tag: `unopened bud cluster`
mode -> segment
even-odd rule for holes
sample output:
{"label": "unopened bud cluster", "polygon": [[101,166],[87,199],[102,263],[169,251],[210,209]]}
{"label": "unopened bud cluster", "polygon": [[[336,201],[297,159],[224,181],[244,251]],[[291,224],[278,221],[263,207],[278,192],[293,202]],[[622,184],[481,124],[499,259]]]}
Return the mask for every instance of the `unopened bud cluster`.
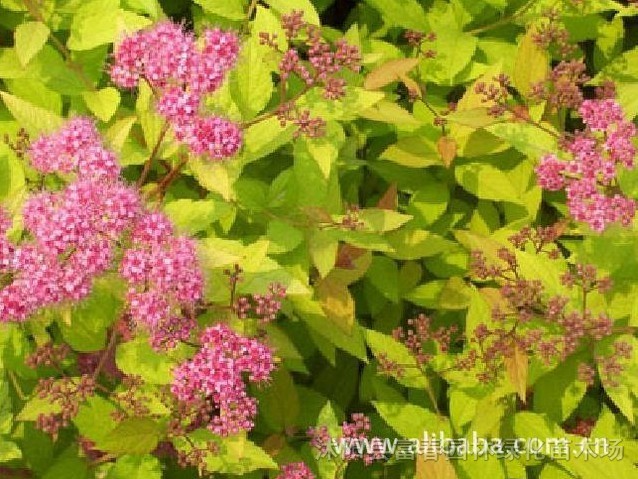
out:
{"label": "unopened bud cluster", "polygon": [[[367,441],[373,446],[364,452],[354,448],[346,450],[343,459],[348,462],[354,461],[360,459],[367,466],[376,461],[380,461],[385,459],[381,439],[377,437],[370,438],[371,425],[369,417],[361,413],[352,413],[350,422],[344,421],[341,428],[341,435],[335,440],[338,442],[350,441],[353,443]],[[310,439],[310,443],[312,447],[322,454],[326,454],[330,448],[332,439],[326,426],[320,425],[316,427],[310,427],[307,431],[307,435]]]}
{"label": "unopened bud cluster", "polygon": [[[566,296],[548,294],[545,284],[537,279],[527,279],[522,275],[515,251],[502,247],[498,252],[499,264],[488,264],[484,254],[479,251],[472,252],[471,269],[478,278],[484,280],[491,279],[500,284],[500,299],[492,311],[492,326],[481,322],[476,328],[470,342],[478,346],[456,364],[464,369],[480,368],[479,378],[486,381],[495,379],[505,360],[515,354],[516,349],[535,355],[547,365],[565,360],[583,347],[614,335],[613,320],[604,312],[596,313],[587,307],[586,298],[593,293],[605,294],[611,287],[610,277],[599,277],[597,269],[591,264],[578,264],[561,276],[560,281],[567,288],[579,288],[582,305],[572,306],[572,301]],[[618,384],[615,379],[623,369],[622,359],[629,359],[632,346],[622,341],[615,341],[614,346],[615,355],[594,357],[606,387]],[[561,232],[559,227],[546,227],[534,233],[528,228],[525,234],[518,233],[511,237],[511,241],[517,248],[524,249],[530,240],[537,254],[544,253],[555,260],[558,256],[557,250],[545,246]],[[593,384],[596,372],[589,364],[580,364],[578,377],[587,384]]]}
{"label": "unopened bud cluster", "polygon": [[303,93],[313,87],[319,87],[324,98],[328,100],[339,100],[345,96],[346,79],[341,75],[344,70],[359,71],[361,57],[357,46],[349,45],[344,39],[338,40],[333,46],[322,38],[320,28],[303,20],[303,12],[294,10],[290,13],[282,15],[281,21],[290,47],[285,52],[279,49],[276,35],[265,32],[260,33],[260,42],[283,54],[278,67],[282,94],[281,103],[277,110],[277,116],[282,126],[292,122],[297,128],[295,136],[303,135],[313,138],[325,135],[325,121],[319,117],[312,117],[310,110],[301,108],[296,104],[299,94],[291,98],[287,97],[287,82],[294,74],[305,86]]}

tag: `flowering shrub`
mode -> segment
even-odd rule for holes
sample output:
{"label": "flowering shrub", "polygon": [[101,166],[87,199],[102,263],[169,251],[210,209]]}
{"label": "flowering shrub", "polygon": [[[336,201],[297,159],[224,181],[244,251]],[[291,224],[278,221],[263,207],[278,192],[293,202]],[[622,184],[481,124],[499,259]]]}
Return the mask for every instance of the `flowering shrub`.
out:
{"label": "flowering shrub", "polygon": [[0,119],[4,140],[0,147],[0,478],[95,479],[230,477],[292,479],[416,478],[421,479],[616,479],[636,477],[636,403],[638,396],[636,215],[636,93],[635,2],[450,1],[214,0],[69,2],[0,0]]}

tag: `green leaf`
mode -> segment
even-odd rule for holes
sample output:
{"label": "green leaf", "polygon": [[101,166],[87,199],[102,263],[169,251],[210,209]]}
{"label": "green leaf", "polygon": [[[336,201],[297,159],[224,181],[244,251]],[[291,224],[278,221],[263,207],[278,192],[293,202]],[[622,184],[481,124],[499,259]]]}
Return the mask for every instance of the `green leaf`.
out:
{"label": "green leaf", "polygon": [[161,429],[158,423],[149,418],[138,417],[126,418],[104,437],[101,443],[103,451],[119,456],[129,454],[144,454],[152,452],[157,446],[161,435]]}
{"label": "green leaf", "polygon": [[418,31],[422,31],[427,28],[428,22],[424,9],[417,0],[365,0],[382,15],[383,21],[389,26],[401,27]]}
{"label": "green leaf", "polygon": [[116,362],[119,369],[126,374],[139,375],[146,381],[152,384],[170,384],[172,381],[172,369],[177,363],[169,357],[165,353],[161,354],[153,350],[149,344],[147,339],[143,337],[138,337],[132,341],[126,342],[118,345],[116,352]]}
{"label": "green leaf", "polygon": [[0,92],[0,96],[8,109],[21,126],[34,136],[41,133],[50,132],[57,129],[62,126],[63,120],[58,116],[50,111],[34,105],[17,97],[4,92]]}
{"label": "green leaf", "polygon": [[84,92],[82,95],[87,106],[91,112],[95,114],[98,118],[104,122],[108,122],[117,110],[120,103],[120,92],[113,87],[107,87],[100,90]]}
{"label": "green leaf", "polygon": [[274,10],[281,14],[288,14],[293,10],[300,10],[304,12],[303,20],[315,25],[320,25],[319,17],[315,8],[310,0],[267,0],[266,3]]}
{"label": "green leaf", "polygon": [[397,303],[399,300],[399,270],[396,262],[385,256],[374,255],[372,261],[366,273],[366,277],[378,292],[389,300]]}
{"label": "green leaf", "polygon": [[412,219],[412,216],[399,213],[391,210],[379,208],[366,208],[359,211],[358,216],[365,226],[371,230],[377,232],[385,232],[395,230],[399,228]]}
{"label": "green leaf", "polygon": [[331,401],[327,401],[318,414],[315,426],[326,426],[330,435],[337,438],[341,433],[340,422],[337,413],[334,408]]}
{"label": "green leaf", "polygon": [[18,58],[22,65],[26,66],[30,61],[42,48],[46,43],[51,30],[42,22],[35,21],[23,23],[17,26],[14,33],[15,37],[14,47]]}
{"label": "green leaf", "polygon": [[593,78],[590,83],[596,85],[600,84],[604,80],[609,78],[619,83],[624,82],[632,83],[638,80],[638,48],[634,48],[626,51],[623,54],[616,57]]}
{"label": "green leaf", "polygon": [[553,370],[539,378],[534,384],[533,407],[535,412],[544,413],[552,420],[560,423],[566,420],[576,408],[584,396],[587,388],[586,384],[578,380],[578,366],[586,359],[580,355],[573,355]]}
{"label": "green leaf", "polygon": [[220,453],[217,455],[207,455],[206,460],[207,470],[214,472],[242,475],[260,469],[278,469],[277,463],[261,448],[242,435],[225,438],[221,441],[220,448]]}
{"label": "green leaf", "polygon": [[42,479],[85,479],[88,475],[88,463],[82,458],[78,457],[76,445],[72,445],[66,449],[57,457],[51,466],[42,477]]}
{"label": "green leaf", "polygon": [[0,438],[0,463],[4,462],[8,462],[14,460],[22,458],[22,451],[15,442],[7,440]]}
{"label": "green leaf", "polygon": [[[557,149],[557,137],[530,124],[526,123],[517,123],[505,122],[484,127],[488,132],[506,141],[514,148],[524,154],[534,158],[549,153],[554,153]],[[544,127],[551,131],[553,128],[551,125],[543,123]]]}
{"label": "green leaf", "polygon": [[399,165],[411,168],[424,168],[430,166],[444,166],[434,143],[420,136],[402,138],[396,143],[390,146],[380,155],[380,159],[390,161]]}
{"label": "green leaf", "polygon": [[397,403],[377,401],[373,401],[374,406],[386,423],[392,427],[401,437],[411,439],[423,439],[424,432],[431,433],[436,433],[443,432],[446,437],[450,437],[450,428],[447,419],[441,416],[437,416],[434,412],[410,403]]}
{"label": "green leaf", "polygon": [[308,244],[309,246],[309,252],[314,264],[319,272],[321,277],[325,277],[333,269],[336,260],[338,245],[338,241],[333,232],[326,230],[317,230],[311,236]]}
{"label": "green leaf", "polygon": [[455,430],[460,431],[462,427],[471,422],[477,412],[478,399],[471,394],[471,391],[466,391],[462,389],[452,388],[449,393],[450,422]]}
{"label": "green leaf", "polygon": [[478,39],[471,35],[458,30],[448,25],[435,26],[434,30],[437,36],[436,40],[431,47],[436,52],[436,56],[433,60],[428,60],[423,68],[424,73],[423,75],[424,79],[445,85],[450,85],[454,84],[454,78],[465,68],[469,65],[476,50]]}
{"label": "green leaf", "polygon": [[21,162],[13,155],[4,155],[0,154],[0,198],[9,202],[20,200],[24,194],[25,186],[25,173]]}
{"label": "green leaf", "polygon": [[112,126],[104,133],[104,136],[111,148],[117,152],[121,152],[124,145],[129,136],[131,130],[133,126],[137,121],[136,116],[128,116],[114,122]]}
{"label": "green leaf", "polygon": [[113,294],[107,284],[100,282],[96,286],[89,298],[83,301],[73,309],[70,324],[63,320],[57,320],[64,340],[75,350],[85,352],[98,351],[104,348],[106,341],[107,329],[115,319],[121,307],[121,303]]}
{"label": "green leaf", "polygon": [[300,411],[299,397],[294,384],[293,379],[286,369],[280,368],[272,376],[272,380],[266,390],[257,396],[259,400],[259,411],[264,417],[273,430],[282,432],[294,426]]}
{"label": "green leaf", "polygon": [[219,217],[215,200],[195,200],[183,198],[165,204],[164,211],[175,225],[178,229],[192,235],[208,229]]}
{"label": "green leaf", "polygon": [[225,0],[221,2],[217,0],[194,0],[195,3],[201,6],[204,10],[214,14],[214,15],[231,20],[236,21],[243,20],[246,15],[244,9],[242,0]]}
{"label": "green leaf", "polygon": [[487,478],[494,479],[507,479],[504,462],[494,455],[488,455],[490,454],[477,460],[455,461],[458,465],[459,468],[466,476],[459,474],[459,477],[467,477],[470,479],[483,479]]}
{"label": "green leaf", "polygon": [[397,382],[409,387],[424,389],[428,387],[428,380],[417,364],[415,357],[409,351],[405,345],[397,341],[391,336],[372,330],[365,330],[366,341],[377,359],[382,354],[386,356],[388,360],[401,365],[409,365],[401,376],[397,378]]}
{"label": "green leaf", "polygon": [[432,178],[427,182],[411,197],[410,202],[405,212],[415,217],[415,221],[421,221],[423,225],[428,226],[435,222],[447,209],[450,196],[450,191],[448,185],[437,181]]}
{"label": "green leaf", "polygon": [[282,127],[278,119],[273,117],[252,125],[244,131],[244,146],[241,161],[245,164],[255,161],[273,152],[283,145],[292,140],[293,136],[294,126],[289,124],[288,126]]}
{"label": "green leaf", "polygon": [[394,103],[387,101],[380,101],[368,109],[361,112],[359,116],[370,120],[398,125],[404,125],[407,127],[415,127],[419,126],[423,123],[416,118],[412,114],[402,107]]}
{"label": "green leaf", "polygon": [[19,421],[35,421],[40,414],[49,414],[61,412],[61,406],[57,403],[52,403],[47,398],[43,399],[37,396],[32,396],[25,404],[20,412],[15,418]]}
{"label": "green leaf", "polygon": [[391,258],[403,260],[410,260],[433,256],[446,251],[450,248],[451,242],[435,234],[425,230],[418,229],[414,230],[402,229],[389,233],[386,237],[394,251],[388,254]]}
{"label": "green leaf", "polygon": [[516,188],[512,181],[507,173],[489,164],[476,162],[458,165],[455,170],[455,176],[458,182],[464,189],[482,199],[520,203],[522,199],[520,190]]}
{"label": "green leaf", "polygon": [[301,296],[290,296],[289,301],[293,304],[295,312],[308,326],[313,332],[324,338],[331,344],[366,362],[367,360],[367,354],[362,329],[356,321],[353,325],[352,331],[348,334],[340,328],[334,327],[327,327],[328,319],[320,304],[308,297],[299,295]]}
{"label": "green leaf", "polygon": [[161,479],[162,473],[161,464],[157,458],[148,454],[139,456],[127,455],[118,458],[114,465],[109,471],[105,479]]}
{"label": "green leaf", "polygon": [[514,431],[517,436],[521,438],[538,438],[542,440],[549,438],[558,438],[565,437],[566,433],[560,427],[543,415],[525,411],[514,414]]}
{"label": "green leaf", "polygon": [[119,8],[120,4],[119,0],[91,0],[81,5],[75,13],[70,31],[70,35],[66,45],[72,50],[89,50],[101,45],[111,43],[115,40],[118,27],[118,21],[120,14]]}
{"label": "green leaf", "polygon": [[408,293],[404,295],[404,298],[417,305],[427,308],[457,310],[467,308],[470,304],[470,299],[471,295],[469,287],[459,277],[453,277],[447,280],[432,280],[425,284],[418,286]]}
{"label": "green leaf", "polygon": [[263,58],[269,53],[268,47],[260,46],[257,39],[252,39],[243,46],[239,63],[231,73],[231,93],[245,120],[251,119],[267,105],[272,94],[273,86],[270,69]]}
{"label": "green leaf", "polygon": [[445,280],[431,280],[424,284],[417,286],[403,296],[404,298],[412,303],[425,308],[432,309],[437,309],[439,302],[439,298],[442,292],[446,282]]}
{"label": "green leaf", "polygon": [[278,220],[274,220],[268,223],[267,232],[267,236],[270,242],[269,251],[270,254],[276,254],[285,253],[293,250],[303,242],[304,238],[303,233],[296,228],[283,221]]}
{"label": "green leaf", "polygon": [[199,184],[210,191],[217,192],[226,200],[233,198],[234,194],[232,188],[234,179],[230,177],[228,165],[217,163],[212,163],[199,158],[189,158],[189,165],[193,173]]}
{"label": "green leaf", "polygon": [[116,409],[113,403],[99,396],[93,396],[81,405],[75,418],[73,418],[73,422],[82,436],[96,443],[98,449],[102,449],[102,442],[109,433],[115,428],[116,424],[111,415]]}
{"label": "green leaf", "polygon": [[384,99],[385,95],[383,92],[369,91],[359,87],[346,87],[346,94],[342,99],[334,101],[327,102],[319,89],[315,88],[312,89],[300,98],[298,103],[300,107],[307,107],[311,110],[312,116],[319,116],[326,120],[340,120],[344,121],[356,119],[360,113],[367,110],[380,101]]}
{"label": "green leaf", "polygon": [[539,476],[539,479],[573,479],[573,476],[568,472],[562,469],[558,466],[552,463],[547,463],[543,468]]}

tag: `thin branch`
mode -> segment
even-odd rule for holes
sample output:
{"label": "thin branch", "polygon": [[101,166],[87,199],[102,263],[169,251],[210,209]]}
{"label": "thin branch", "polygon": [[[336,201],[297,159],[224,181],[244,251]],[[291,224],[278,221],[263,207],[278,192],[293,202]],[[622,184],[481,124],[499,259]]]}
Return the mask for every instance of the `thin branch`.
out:
{"label": "thin branch", "polygon": [[167,175],[163,178],[157,186],[149,195],[149,198],[159,194],[160,201],[163,198],[168,188],[172,183],[179,175],[184,166],[186,165],[189,159],[187,155],[182,155],[177,165],[169,171]]}
{"label": "thin branch", "polygon": [[258,0],[251,0],[251,2],[247,10],[245,18],[243,23],[241,27],[241,32],[245,34],[249,33],[250,30],[249,25],[250,25],[250,21],[256,9],[258,2]]}
{"label": "thin branch", "polygon": [[[61,53],[70,69],[76,72],[89,91],[95,91],[96,89],[94,84],[86,75],[81,64],[78,63],[73,60],[70,50],[57,37],[50,33],[49,37],[55,48]],[[34,19],[46,25],[45,19],[38,8],[37,4],[32,0],[22,0],[29,13]]]}
{"label": "thin branch", "polygon": [[136,183],[137,186],[140,187],[144,184],[150,172],[152,165],[153,161],[157,155],[165,137],[169,128],[169,124],[167,120],[163,126],[159,136],[148,158],[144,164],[143,169],[139,178]]}
{"label": "thin branch", "polygon": [[116,343],[117,337],[117,332],[113,329],[108,343],[104,351],[101,356],[99,361],[92,375],[94,380],[96,380],[105,364],[114,347]]}
{"label": "thin branch", "polygon": [[493,23],[467,31],[467,33],[474,35],[482,33],[499,27],[510,23],[518,18],[522,15],[534,4],[536,0],[528,0],[528,2],[522,6],[519,10],[508,16],[502,18]]}

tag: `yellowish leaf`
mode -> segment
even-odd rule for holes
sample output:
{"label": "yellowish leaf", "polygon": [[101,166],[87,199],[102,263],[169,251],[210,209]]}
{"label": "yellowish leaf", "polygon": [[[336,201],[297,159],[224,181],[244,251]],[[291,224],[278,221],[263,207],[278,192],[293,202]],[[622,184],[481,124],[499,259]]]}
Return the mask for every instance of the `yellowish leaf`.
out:
{"label": "yellowish leaf", "polygon": [[418,83],[414,80],[405,74],[398,75],[400,79],[404,84],[405,86],[412,95],[416,95],[416,97],[421,98],[422,96],[422,91]]}
{"label": "yellowish leaf", "polygon": [[355,319],[354,312],[355,314],[354,301],[346,285],[333,277],[328,276],[316,284],[315,289],[316,295],[324,312],[333,323],[345,332],[351,334]]}
{"label": "yellowish leaf", "polygon": [[549,71],[549,60],[547,52],[538,47],[533,38],[536,32],[534,28],[530,28],[519,44],[517,55],[514,67],[513,80],[514,85],[521,94],[526,97],[529,95],[533,84],[545,79]]}
{"label": "yellowish leaf", "polygon": [[521,401],[526,402],[526,395],[528,372],[528,358],[526,352],[516,344],[514,344],[512,356],[506,357],[504,361],[508,377],[513,385]]}
{"label": "yellowish leaf", "polygon": [[427,459],[422,455],[418,455],[416,461],[416,472],[415,479],[458,479],[455,470],[447,456],[440,454],[434,459]]}
{"label": "yellowish leaf", "polygon": [[372,71],[366,78],[364,82],[364,88],[368,90],[373,90],[381,88],[393,82],[401,80],[401,77],[418,65],[420,61],[418,58],[403,58],[390,60]]}
{"label": "yellowish leaf", "polygon": [[437,148],[438,152],[446,167],[449,167],[456,156],[457,152],[457,145],[456,141],[452,138],[448,136],[441,136],[437,142]]}

